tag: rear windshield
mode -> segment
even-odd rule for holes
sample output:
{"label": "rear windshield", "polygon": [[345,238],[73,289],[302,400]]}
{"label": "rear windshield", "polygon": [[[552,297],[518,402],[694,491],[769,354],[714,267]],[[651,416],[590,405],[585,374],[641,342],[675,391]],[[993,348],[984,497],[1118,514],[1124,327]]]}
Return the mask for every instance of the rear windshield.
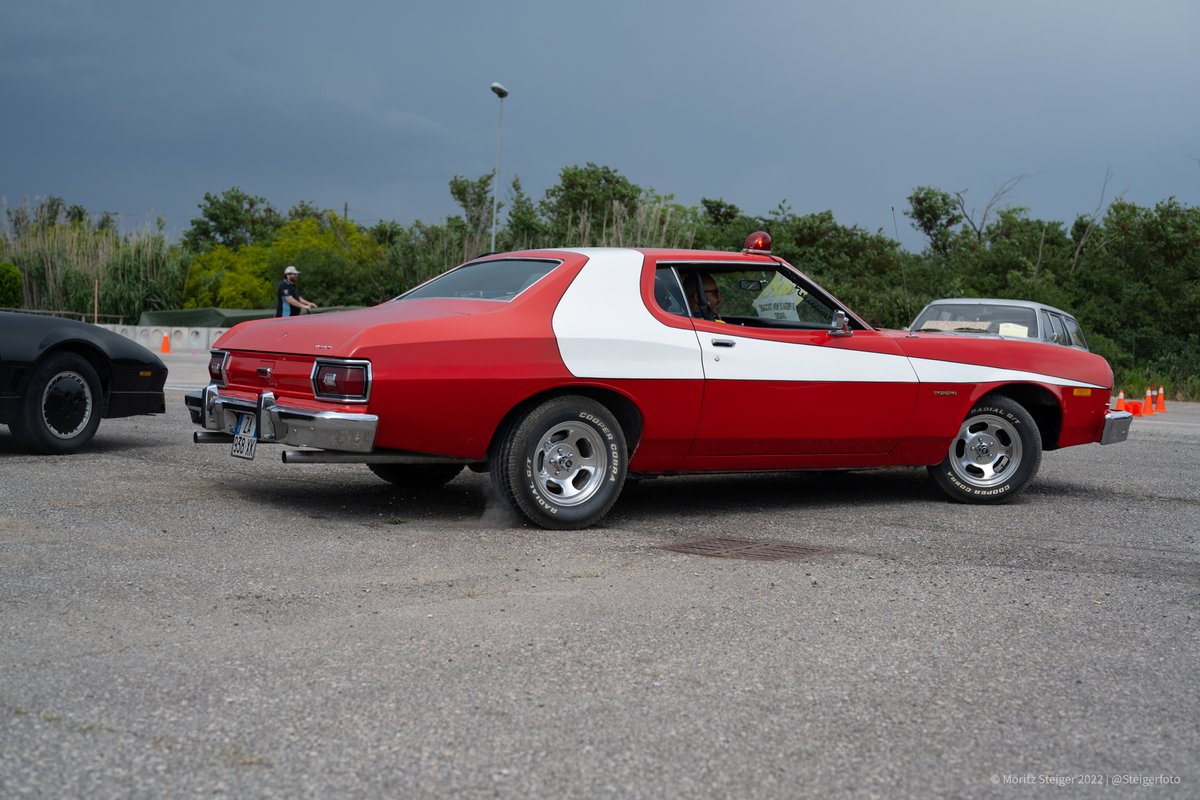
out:
{"label": "rear windshield", "polygon": [[915,330],[973,333],[988,333],[1011,337],[1038,338],[1038,325],[1036,311],[1030,307],[973,303],[969,304],[938,304],[924,310],[911,327]]}
{"label": "rear windshield", "polygon": [[461,266],[441,275],[403,295],[399,299],[463,298],[506,301],[512,299],[554,269],[561,262],[555,261],[524,259],[504,259],[471,263]]}

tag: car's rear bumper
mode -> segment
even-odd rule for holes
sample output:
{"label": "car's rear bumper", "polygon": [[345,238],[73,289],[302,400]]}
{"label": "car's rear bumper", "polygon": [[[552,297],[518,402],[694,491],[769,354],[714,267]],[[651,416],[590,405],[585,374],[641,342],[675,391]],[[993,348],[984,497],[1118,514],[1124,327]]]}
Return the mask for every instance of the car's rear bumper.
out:
{"label": "car's rear bumper", "polygon": [[1123,442],[1127,440],[1132,418],[1132,413],[1125,411],[1110,411],[1105,414],[1104,423],[1099,443],[1104,445]]}
{"label": "car's rear bumper", "polygon": [[221,395],[219,387],[210,383],[203,391],[186,393],[185,402],[193,422],[210,431],[233,435],[236,429],[239,414],[255,414],[258,441],[358,453],[370,452],[373,448],[378,422],[377,415],[302,408],[277,404],[273,393],[265,392],[258,396],[257,401]]}

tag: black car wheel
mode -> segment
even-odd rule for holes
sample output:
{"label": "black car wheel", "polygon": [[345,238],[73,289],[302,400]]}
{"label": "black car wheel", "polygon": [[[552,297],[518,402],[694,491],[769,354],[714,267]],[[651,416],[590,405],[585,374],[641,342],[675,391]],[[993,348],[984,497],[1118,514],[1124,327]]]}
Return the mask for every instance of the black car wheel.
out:
{"label": "black car wheel", "polygon": [[434,489],[442,486],[457,476],[463,468],[461,464],[367,464],[368,468],[377,476],[399,487],[413,490]]}
{"label": "black car wheel", "polygon": [[627,472],[627,445],[623,432],[613,415],[600,403],[586,397],[564,396],[547,401],[513,423],[503,436],[493,456],[491,468],[492,482],[498,493],[519,513],[538,526],[550,529],[579,529],[592,525],[609,511],[621,492]]}
{"label": "black car wheel", "polygon": [[66,454],[76,452],[90,441],[98,428],[102,414],[102,396],[100,382],[95,370],[87,360],[75,353],[61,352],[51,355],[36,366],[22,396],[18,418],[10,426],[14,436],[23,448],[32,452],[47,454]]}
{"label": "black car wheel", "polygon": [[1005,396],[992,395],[982,399],[968,414],[950,445],[945,460],[928,470],[934,481],[953,501],[980,504],[996,504],[1005,502],[1017,494],[1037,474],[1042,454],[1040,433],[1033,418],[1022,405]]}

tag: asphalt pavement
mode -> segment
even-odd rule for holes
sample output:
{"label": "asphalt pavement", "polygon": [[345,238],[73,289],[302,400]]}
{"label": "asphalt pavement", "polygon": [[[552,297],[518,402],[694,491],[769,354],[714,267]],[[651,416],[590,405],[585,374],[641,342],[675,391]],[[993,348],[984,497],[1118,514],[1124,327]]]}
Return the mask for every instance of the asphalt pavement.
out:
{"label": "asphalt pavement", "polygon": [[[107,798],[230,797],[790,798],[795,797],[1200,797],[1200,494],[1197,489],[1200,404],[1172,404],[1165,415],[1135,421],[1128,443],[1048,452],[1035,483],[1010,506],[961,506],[942,500],[922,470],[670,478],[631,484],[601,526],[572,533],[524,528],[491,498],[486,475],[465,472],[440,491],[414,496],[380,481],[361,465],[286,465],[265,445],[252,463],[230,458],[227,445],[195,445],[181,392],[204,385],[207,355],[169,355],[168,414],[106,421],[88,450],[71,457],[27,457],[0,428],[0,797]],[[663,548],[715,537],[791,545],[808,552],[798,561],[712,558]]]}

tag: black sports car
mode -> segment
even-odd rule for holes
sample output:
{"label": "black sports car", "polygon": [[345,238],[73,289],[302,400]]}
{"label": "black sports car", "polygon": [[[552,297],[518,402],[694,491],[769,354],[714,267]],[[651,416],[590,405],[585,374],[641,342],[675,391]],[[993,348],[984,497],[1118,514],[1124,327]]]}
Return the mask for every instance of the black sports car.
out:
{"label": "black sports car", "polygon": [[168,369],[154,353],[125,337],[91,324],[49,316],[6,312],[0,312],[0,423],[7,423],[20,447],[34,453],[69,454],[82,448],[94,435],[102,418],[165,413],[164,387]]}

